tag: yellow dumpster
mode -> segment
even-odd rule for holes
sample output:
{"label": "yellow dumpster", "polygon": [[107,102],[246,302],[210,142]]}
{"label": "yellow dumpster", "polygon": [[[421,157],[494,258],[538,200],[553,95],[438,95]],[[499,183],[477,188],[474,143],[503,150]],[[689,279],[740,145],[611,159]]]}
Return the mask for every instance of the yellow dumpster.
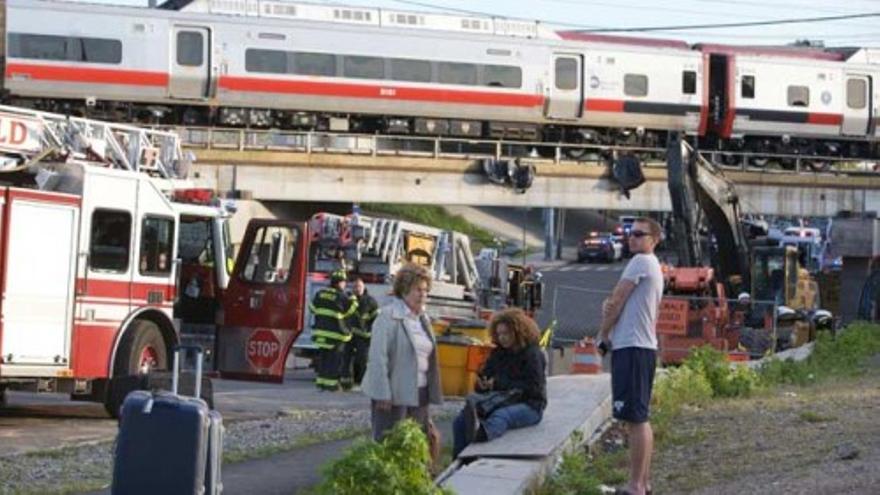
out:
{"label": "yellow dumpster", "polygon": [[463,320],[440,318],[432,320],[432,328],[436,336],[445,335],[456,335],[468,337],[475,339],[483,343],[491,344],[491,336],[488,327],[488,322],[474,319],[468,320]]}
{"label": "yellow dumpster", "polygon": [[463,396],[473,392],[477,374],[487,358],[493,347],[482,343],[475,339],[459,335],[442,335],[437,338],[437,348],[443,394],[449,396]]}

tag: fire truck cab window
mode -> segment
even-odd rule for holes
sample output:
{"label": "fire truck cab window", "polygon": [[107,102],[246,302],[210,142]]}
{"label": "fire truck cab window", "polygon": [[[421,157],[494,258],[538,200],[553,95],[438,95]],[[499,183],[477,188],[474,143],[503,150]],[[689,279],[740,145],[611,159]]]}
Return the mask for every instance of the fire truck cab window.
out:
{"label": "fire truck cab window", "polygon": [[174,229],[174,222],[171,218],[145,217],[142,223],[139,264],[140,274],[164,276],[171,272]]}
{"label": "fire truck cab window", "polygon": [[181,217],[179,233],[179,238],[178,256],[184,264],[196,264],[206,266],[213,265],[215,256],[212,238],[212,219],[201,217]]}
{"label": "fire truck cab window", "polygon": [[100,271],[127,272],[129,263],[129,254],[131,242],[131,215],[127,212],[108,210],[95,210],[92,215],[90,252],[90,269]]}
{"label": "fire truck cab window", "polygon": [[244,280],[257,283],[283,283],[287,281],[290,275],[291,266],[296,247],[298,232],[287,227],[267,226],[259,229],[256,233],[247,258],[247,263],[241,275]]}

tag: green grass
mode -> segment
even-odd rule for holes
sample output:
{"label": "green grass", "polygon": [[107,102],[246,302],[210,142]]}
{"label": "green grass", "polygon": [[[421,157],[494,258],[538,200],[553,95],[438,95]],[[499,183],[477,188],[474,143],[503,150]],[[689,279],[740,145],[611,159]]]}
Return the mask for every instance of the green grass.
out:
{"label": "green grass", "polygon": [[[682,366],[670,369],[655,381],[651,418],[657,448],[661,448],[665,444],[680,445],[702,442],[707,437],[705,432],[689,435],[676,435],[675,422],[685,407],[701,407],[713,400],[735,400],[748,397],[754,393],[773,393],[782,387],[803,386],[864,375],[877,366],[880,353],[880,326],[860,322],[851,325],[837,336],[824,331],[818,335],[813,352],[807,359],[797,362],[790,360],[770,360],[756,371],[743,366],[728,366],[723,354],[710,348],[695,349]],[[589,457],[582,450],[564,454],[558,469],[535,493],[539,495],[574,495],[600,493],[599,484],[617,486],[626,480],[627,450],[622,450],[609,454],[599,453]],[[798,416],[801,421],[808,423],[822,423],[836,421],[836,417],[803,410]],[[701,486],[702,481],[694,479],[694,486]],[[684,471],[681,477],[688,478]]]}
{"label": "green grass", "polygon": [[809,423],[820,423],[834,421],[838,418],[832,416],[828,416],[817,413],[810,411],[802,411],[799,416],[802,421]]}
{"label": "green grass", "polygon": [[385,215],[412,222],[428,225],[436,228],[455,231],[469,236],[472,243],[472,248],[475,252],[484,247],[493,247],[495,237],[492,232],[472,224],[460,215],[453,215],[447,212],[442,206],[389,204],[385,203],[366,203],[361,205],[362,210],[369,213]]}

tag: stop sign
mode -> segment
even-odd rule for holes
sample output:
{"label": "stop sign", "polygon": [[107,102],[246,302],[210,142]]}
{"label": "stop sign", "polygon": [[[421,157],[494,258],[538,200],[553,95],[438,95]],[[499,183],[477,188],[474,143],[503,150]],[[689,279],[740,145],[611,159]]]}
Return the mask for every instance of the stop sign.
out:
{"label": "stop sign", "polygon": [[269,369],[277,362],[281,354],[281,344],[273,332],[267,329],[259,329],[252,333],[246,344],[247,356],[248,361],[256,368],[261,369]]}

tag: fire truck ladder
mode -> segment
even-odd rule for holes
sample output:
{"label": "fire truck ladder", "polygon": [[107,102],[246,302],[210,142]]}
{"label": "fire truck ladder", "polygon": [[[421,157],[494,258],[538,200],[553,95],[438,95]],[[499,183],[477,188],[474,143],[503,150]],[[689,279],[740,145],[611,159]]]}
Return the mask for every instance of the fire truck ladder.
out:
{"label": "fire truck ladder", "polygon": [[[358,215],[347,217],[325,213],[320,215],[320,223],[311,227],[319,245],[345,251],[347,260],[354,262],[359,273],[385,277],[394,274],[408,259],[407,240],[414,236],[426,239],[431,247],[431,253],[422,253],[430,258],[429,268],[435,281],[443,285],[462,287],[465,293],[472,296],[479,286],[479,275],[470,248],[469,238],[465,235],[428,226],[394,219],[380,218]],[[336,261],[316,259],[316,269],[325,271],[334,268]]]}
{"label": "fire truck ladder", "polygon": [[46,112],[16,107],[0,105],[0,120],[8,119],[23,125],[29,141],[40,143],[21,147],[0,147],[1,151],[8,157],[3,171],[23,170],[46,158],[59,156],[104,164],[108,167],[145,173],[164,178],[185,178],[191,160],[183,155],[179,138],[175,133]]}

